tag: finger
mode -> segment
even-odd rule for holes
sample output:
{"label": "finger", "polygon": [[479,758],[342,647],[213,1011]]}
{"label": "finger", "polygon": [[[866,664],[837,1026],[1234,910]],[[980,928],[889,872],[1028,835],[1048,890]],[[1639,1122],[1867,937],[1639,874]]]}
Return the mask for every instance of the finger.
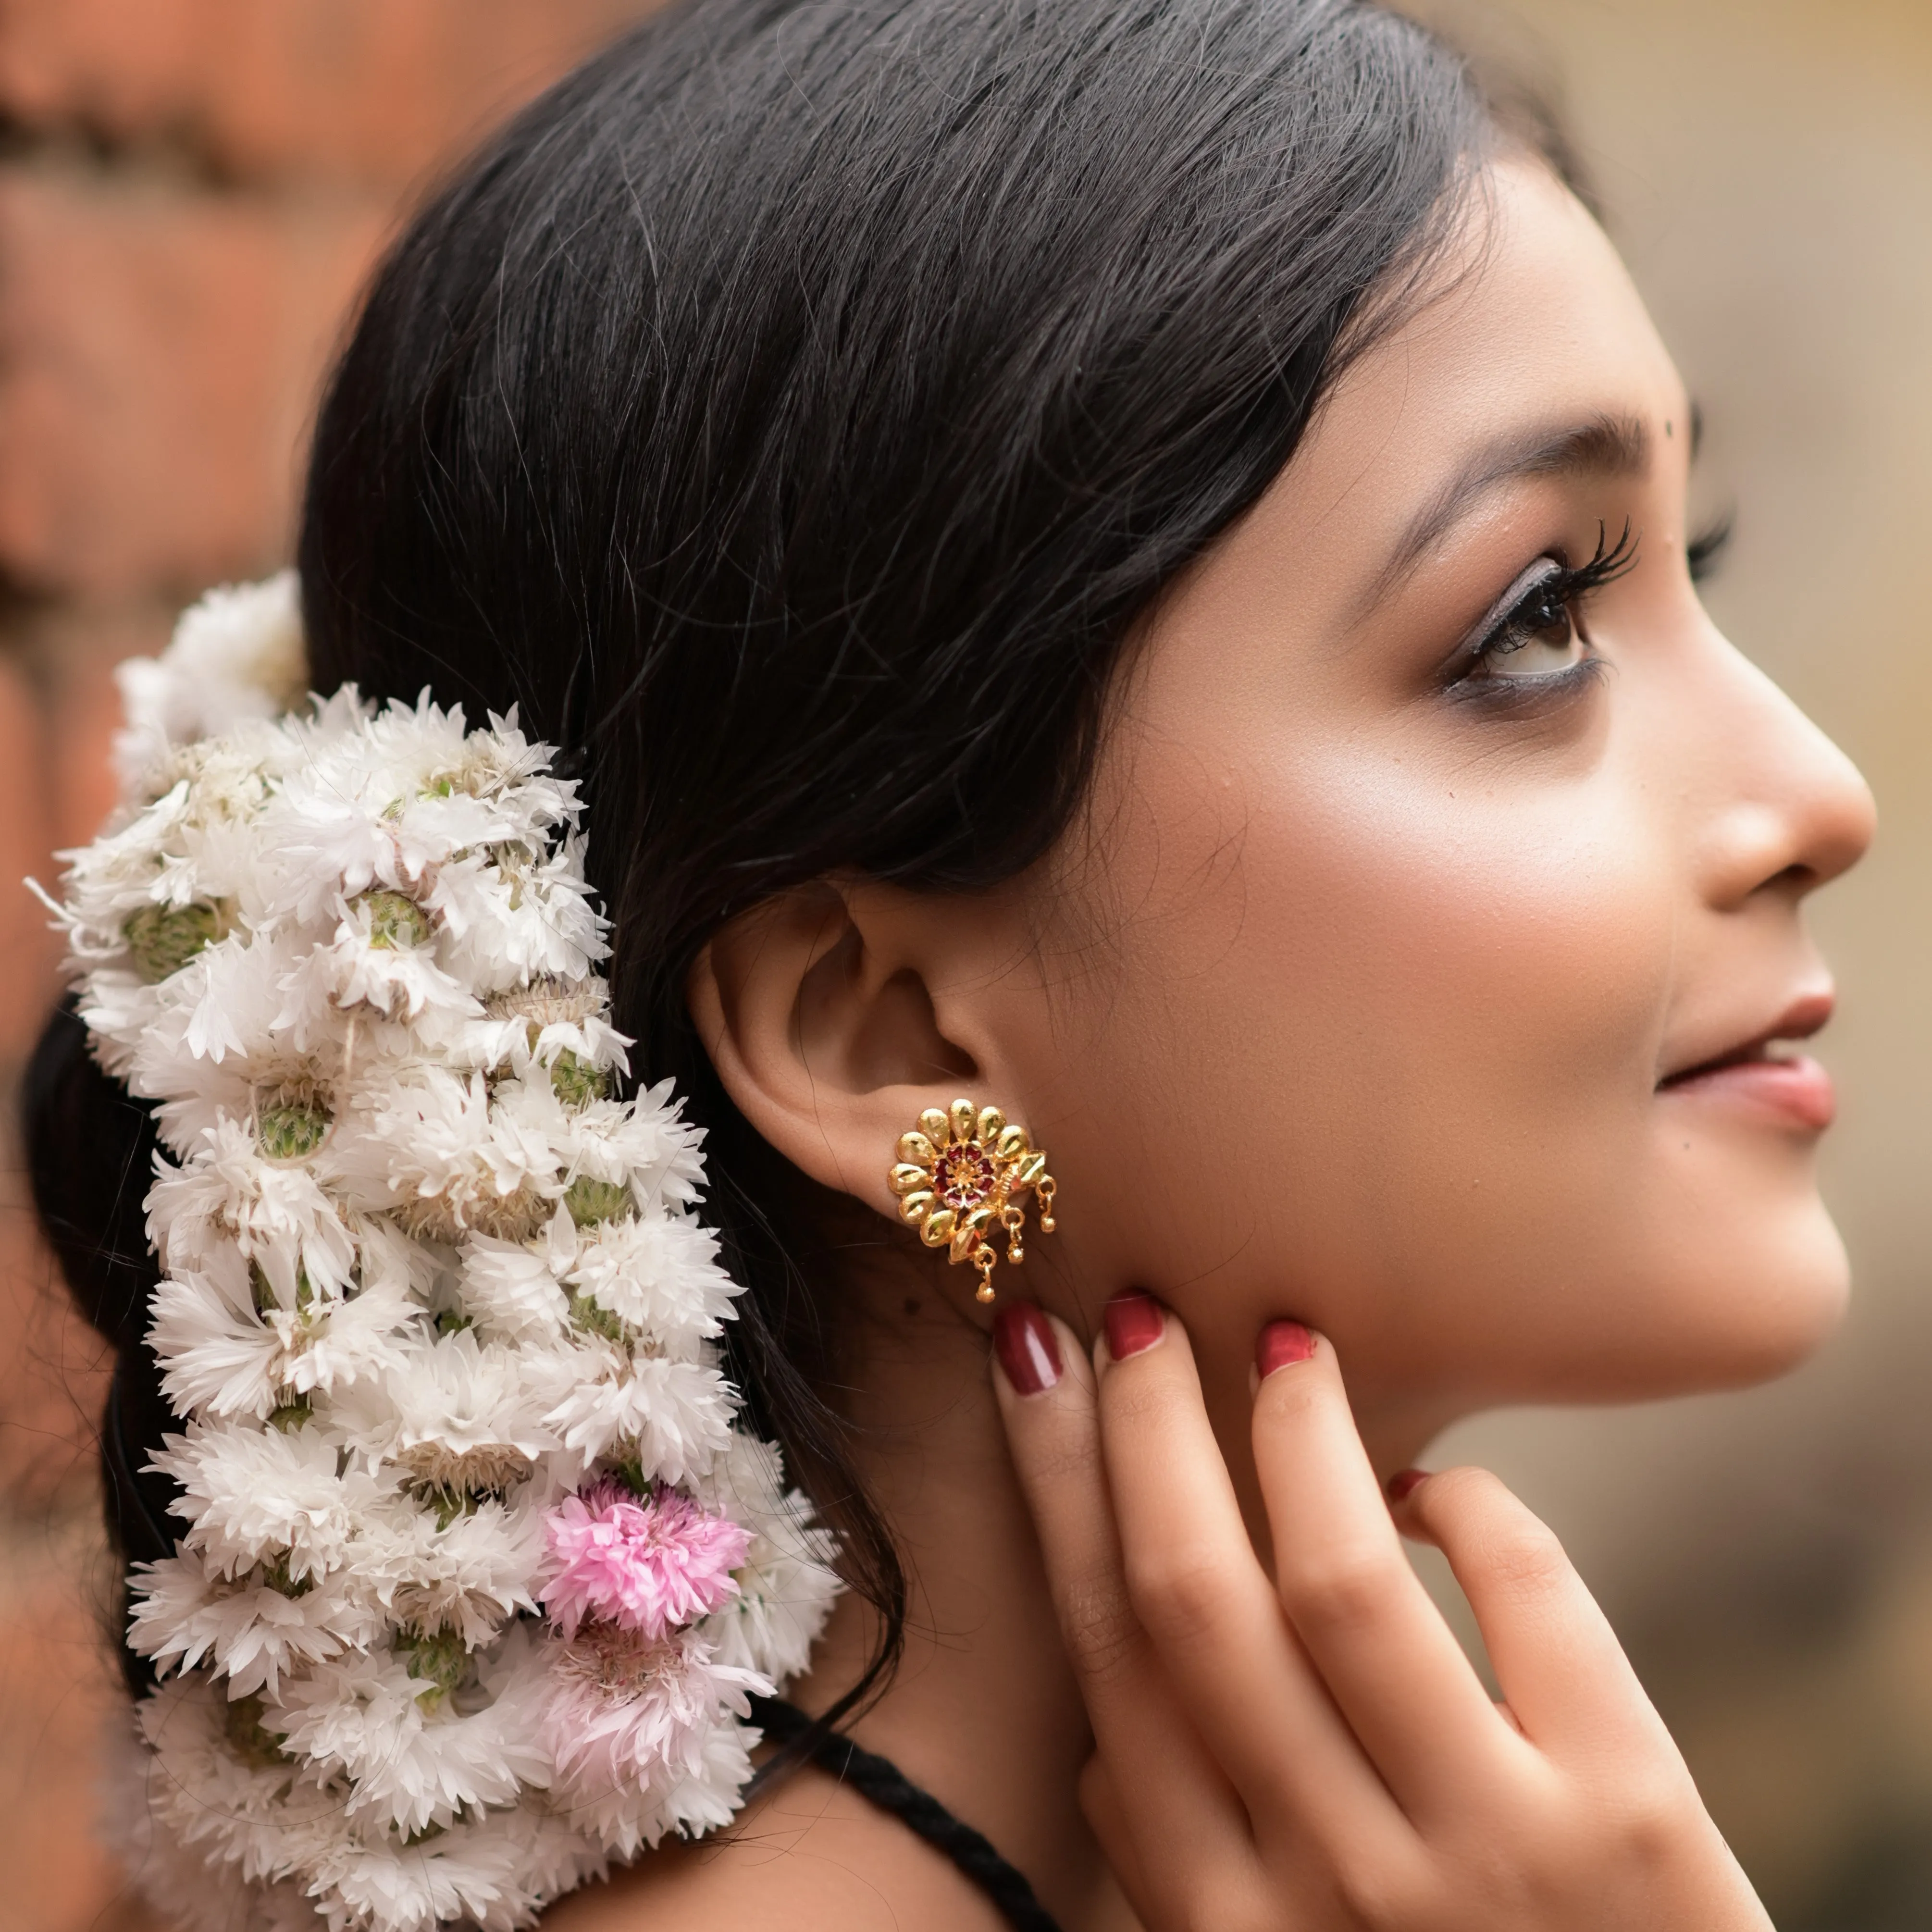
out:
{"label": "finger", "polygon": [[1256,1460],[1273,1537],[1276,1582],[1282,1606],[1342,1714],[1406,1812],[1418,1820],[1464,1812],[1528,1766],[1524,1747],[1498,1714],[1455,1638],[1409,1565],[1353,1420],[1332,1346],[1298,1324],[1280,1322],[1263,1333],[1252,1424]]}
{"label": "finger", "polygon": [[1130,1600],[1210,1751],[1233,1780],[1260,1837],[1276,1846],[1283,1838],[1312,1839],[1333,1856],[1370,1844],[1394,1850],[1410,1838],[1407,1826],[1298,1646],[1254,1550],[1206,1410],[1184,1328],[1144,1295],[1110,1304],[1099,1395],[1101,1434]]}
{"label": "finger", "polygon": [[[1078,1786],[1081,1808],[1106,1856],[1136,1923],[1148,1927],[1190,1925],[1223,1928],[1233,1925],[1309,1926],[1333,1921],[1299,1915],[1292,1894],[1305,1888],[1306,1877],[1318,1869],[1310,1861],[1298,1870],[1272,1869],[1252,1857],[1239,1862],[1205,1860],[1178,1846],[1171,1832],[1151,1834],[1138,1826],[1124,1804],[1107,1762],[1096,1754],[1083,1769]],[[1119,1915],[1102,1904],[1097,1915],[1111,1924]]]}
{"label": "finger", "polygon": [[1608,1622],[1552,1532],[1488,1471],[1466,1467],[1391,1485],[1395,1519],[1402,1532],[1440,1547],[1470,1604],[1509,1709],[1525,1736],[1553,1756],[1661,1745],[1676,1751]]}
{"label": "finger", "polygon": [[1144,1836],[1123,1802],[1105,1757],[1096,1754],[1084,1767],[1078,1783],[1081,1810],[1136,1913],[1143,1923],[1159,1922],[1159,1903],[1150,1894],[1140,1852]]}
{"label": "finger", "polygon": [[994,1389],[1016,1468],[1034,1523],[1063,1638],[1080,1684],[1102,1762],[1120,1772],[1106,1778],[1122,1840],[1190,1846],[1200,1858],[1244,1862],[1253,1855],[1246,1819],[1234,1792],[1186,1715],[1129,1601],[1100,1445],[1094,1372],[1072,1331],[1030,1304],[1010,1304],[996,1316]]}

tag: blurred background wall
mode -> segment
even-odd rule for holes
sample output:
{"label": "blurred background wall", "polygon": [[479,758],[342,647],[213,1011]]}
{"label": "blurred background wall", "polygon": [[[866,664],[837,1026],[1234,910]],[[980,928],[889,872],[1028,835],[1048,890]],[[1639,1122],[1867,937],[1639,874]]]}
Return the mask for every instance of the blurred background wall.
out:
{"label": "blurred background wall", "polygon": [[[644,0],[0,0],[0,1086],[10,1141],[14,1078],[55,989],[57,952],[16,879],[50,874],[52,850],[88,838],[110,801],[104,753],[116,718],[110,664],[164,641],[174,610],[213,580],[258,574],[284,560],[304,430],[320,374],[371,255],[428,176],[504,113],[644,10]],[[64,1312],[24,1205],[15,1146],[0,1153],[0,1932],[145,1932],[150,1924],[91,1839],[97,1739],[118,1711],[98,1608],[107,1596],[88,1441],[105,1386],[94,1338]]]}
{"label": "blurred background wall", "polygon": [[[1884,830],[1873,859],[1817,909],[1846,999],[1825,1045],[1844,1095],[1828,1181],[1858,1269],[1858,1300],[1846,1330],[1814,1366],[1772,1390],[1636,1412],[1491,1418],[1459,1430],[1436,1456],[1488,1461],[1556,1525],[1612,1613],[1726,1828],[1786,1932],[1915,1932],[1932,1922],[1932,614],[1924,578],[1932,543],[1932,0],[1434,0],[1424,10],[1559,95],[1610,223],[1706,412],[1706,503],[1737,506],[1738,539],[1710,599],[1720,620],[1861,760],[1880,796]],[[174,609],[208,583],[280,562],[314,383],[371,252],[438,163],[630,16],[644,0],[0,0],[0,881],[49,871],[53,849],[88,837],[104,808],[112,661],[160,644]],[[96,1741],[116,1707],[97,1606],[106,1596],[88,1438],[104,1388],[97,1348],[64,1312],[26,1214],[10,1146],[0,1193],[0,1932],[134,1932],[148,1925],[88,1840]],[[32,903],[0,883],[0,1076],[10,1085],[55,988],[56,955]]]}

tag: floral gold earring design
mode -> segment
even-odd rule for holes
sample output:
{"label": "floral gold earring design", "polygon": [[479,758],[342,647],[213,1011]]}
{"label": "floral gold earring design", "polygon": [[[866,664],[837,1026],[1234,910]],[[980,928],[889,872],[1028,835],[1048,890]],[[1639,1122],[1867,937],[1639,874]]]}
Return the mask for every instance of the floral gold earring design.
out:
{"label": "floral gold earring design", "polygon": [[899,1140],[888,1183],[899,1200],[901,1216],[929,1246],[947,1248],[952,1264],[970,1261],[981,1276],[976,1298],[986,1303],[995,1298],[991,1277],[999,1257],[988,1236],[997,1227],[1006,1232],[1007,1261],[1016,1265],[1023,1261],[1025,1210],[1016,1198],[1030,1190],[1037,1203],[1041,1232],[1054,1232],[1056,1184],[1048,1170],[1046,1150],[1034,1148],[1027,1132],[994,1107],[976,1108],[972,1101],[962,1097],[947,1110],[928,1109]]}

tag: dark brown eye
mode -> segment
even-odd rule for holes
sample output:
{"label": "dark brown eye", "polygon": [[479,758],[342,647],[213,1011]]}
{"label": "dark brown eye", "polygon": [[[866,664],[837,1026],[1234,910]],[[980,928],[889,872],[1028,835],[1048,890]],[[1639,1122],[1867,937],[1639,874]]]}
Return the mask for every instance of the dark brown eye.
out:
{"label": "dark brown eye", "polygon": [[1546,554],[1534,562],[1505,591],[1474,642],[1466,642],[1459,652],[1451,688],[1464,697],[1523,698],[1538,688],[1554,692],[1566,672],[1584,672],[1603,663],[1582,625],[1582,613],[1595,593],[1630,570],[1636,562],[1636,539],[1628,521],[1614,546],[1609,543],[1606,526],[1599,524],[1596,551],[1586,563],[1573,567],[1559,554]]}
{"label": "dark brown eye", "polygon": [[1554,578],[1537,586],[1510,616],[1509,622],[1513,639],[1502,648],[1516,650],[1532,642],[1568,645],[1573,626],[1569,606],[1560,583]]}
{"label": "dark brown eye", "polygon": [[1532,584],[1482,641],[1466,676],[1474,679],[1517,679],[1544,676],[1566,668],[1576,662],[1580,645],[1570,602],[1568,574],[1553,563],[1549,572]]}

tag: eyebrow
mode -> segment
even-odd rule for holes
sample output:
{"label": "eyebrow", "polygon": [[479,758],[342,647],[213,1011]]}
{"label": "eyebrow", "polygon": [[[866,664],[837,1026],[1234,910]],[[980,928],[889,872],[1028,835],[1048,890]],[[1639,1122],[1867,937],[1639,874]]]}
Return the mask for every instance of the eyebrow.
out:
{"label": "eyebrow", "polygon": [[[1642,475],[1648,468],[1653,440],[1648,425],[1638,416],[1603,412],[1582,422],[1554,429],[1535,429],[1502,438],[1479,450],[1424,505],[1409,523],[1372,586],[1364,608],[1372,610],[1396,589],[1432,548],[1486,495],[1502,484],[1528,476],[1628,477]],[[1693,439],[1700,427],[1694,413]]]}

